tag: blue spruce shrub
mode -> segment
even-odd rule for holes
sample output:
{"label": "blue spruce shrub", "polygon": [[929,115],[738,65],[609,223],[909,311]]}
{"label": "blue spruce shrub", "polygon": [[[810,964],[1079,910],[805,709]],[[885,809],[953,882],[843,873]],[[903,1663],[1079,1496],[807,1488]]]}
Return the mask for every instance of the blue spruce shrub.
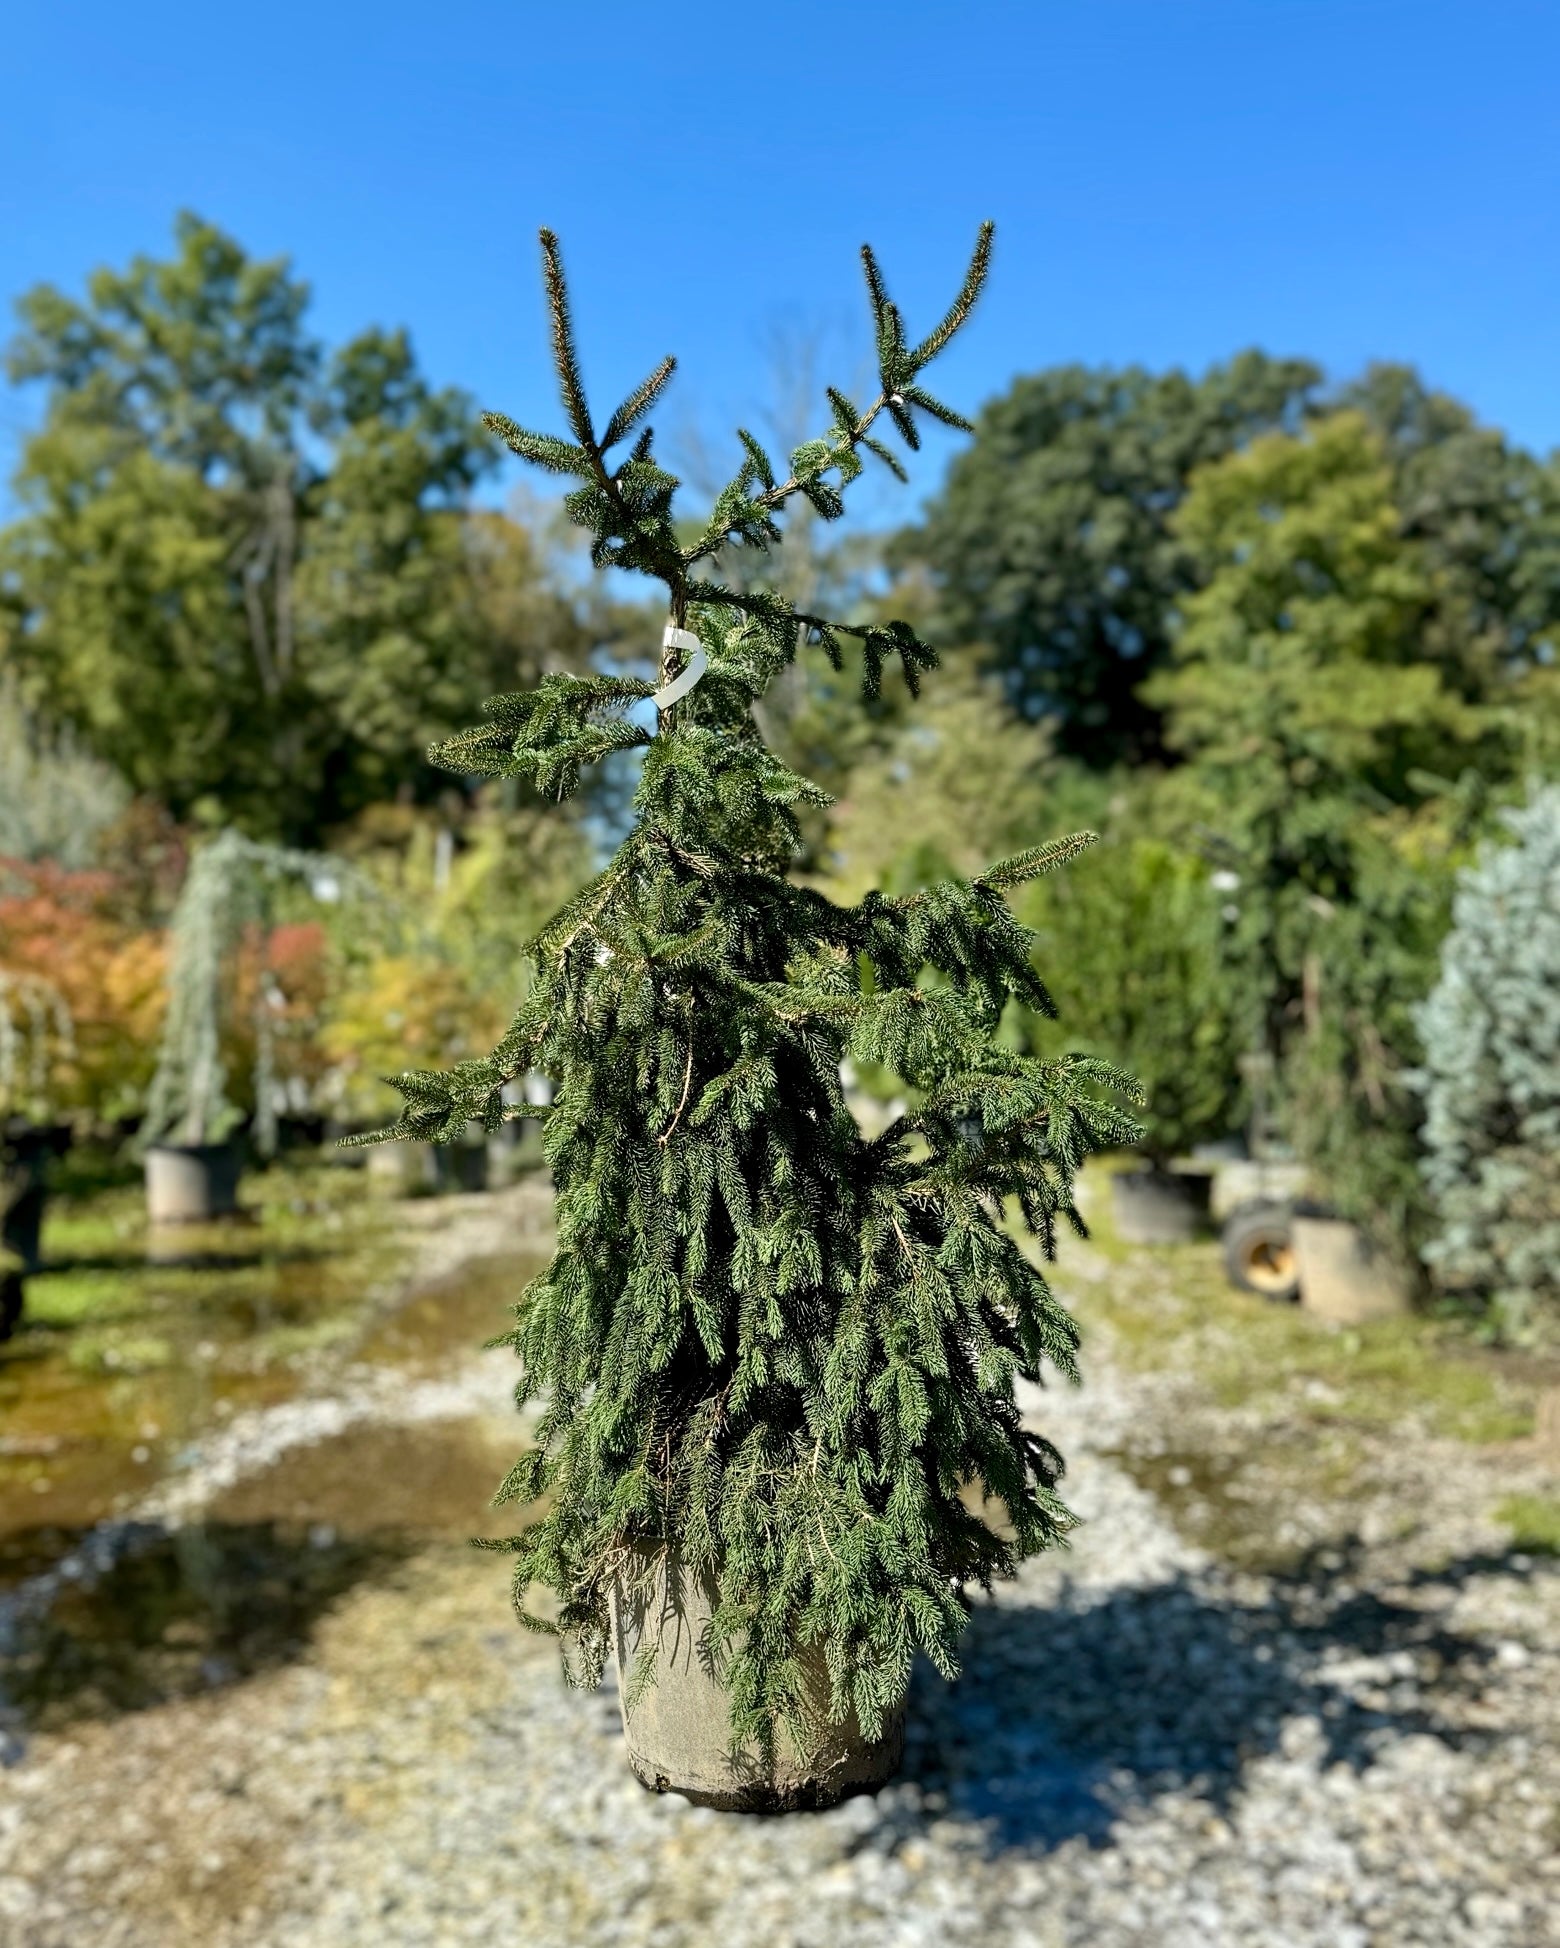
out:
{"label": "blue spruce shrub", "polygon": [[1440,1226],[1425,1255],[1442,1273],[1478,1289],[1503,1337],[1531,1336],[1560,1329],[1560,785],[1533,791],[1528,806],[1502,814],[1517,843],[1490,845],[1460,878],[1438,984],[1416,1015],[1426,1054],[1418,1079],[1426,1101],[1424,1170]]}

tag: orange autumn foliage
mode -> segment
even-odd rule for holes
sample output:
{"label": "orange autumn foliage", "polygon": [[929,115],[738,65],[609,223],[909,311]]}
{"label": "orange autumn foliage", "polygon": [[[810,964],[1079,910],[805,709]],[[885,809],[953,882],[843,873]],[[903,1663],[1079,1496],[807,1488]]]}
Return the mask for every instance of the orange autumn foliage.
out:
{"label": "orange autumn foliage", "polygon": [[0,971],[46,983],[61,999],[72,1026],[71,1042],[51,1048],[47,1095],[50,1114],[106,1122],[137,1112],[153,1070],[164,1005],[165,952],[161,934],[126,922],[115,913],[115,876],[101,871],[67,871],[53,863],[0,860]]}

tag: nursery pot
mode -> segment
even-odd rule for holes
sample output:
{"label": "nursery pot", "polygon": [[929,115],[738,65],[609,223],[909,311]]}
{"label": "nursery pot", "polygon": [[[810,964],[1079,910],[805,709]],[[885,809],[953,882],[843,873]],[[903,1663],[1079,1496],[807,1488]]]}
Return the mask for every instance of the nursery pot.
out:
{"label": "nursery pot", "polygon": [[533,1117],[506,1122],[487,1142],[489,1182],[498,1187],[509,1185],[527,1173],[541,1168],[546,1163],[541,1144],[541,1122]]}
{"label": "nursery pot", "polygon": [[434,1161],[438,1188],[444,1192],[483,1192],[489,1185],[489,1159],[486,1141],[468,1141],[434,1146]]}
{"label": "nursery pot", "polygon": [[1291,1231],[1297,1260],[1302,1308],[1333,1324],[1352,1325],[1406,1314],[1412,1306],[1408,1280],[1394,1263],[1376,1250],[1358,1226],[1339,1219],[1296,1214]]}
{"label": "nursery pot", "polygon": [[370,1147],[366,1150],[367,1172],[371,1181],[383,1186],[393,1194],[409,1196],[435,1188],[436,1172],[434,1147],[431,1143],[401,1140],[384,1142]]}
{"label": "nursery pot", "polygon": [[45,1172],[50,1159],[63,1153],[69,1142],[69,1127],[12,1123],[0,1133],[0,1250],[20,1261],[21,1275],[38,1270],[41,1260],[41,1227],[47,1200]]}
{"label": "nursery pot", "polygon": [[203,1222],[237,1213],[237,1192],[241,1166],[238,1145],[232,1143],[193,1145],[157,1144],[149,1147],[144,1158],[148,1220],[152,1225]]}
{"label": "nursery pot", "polygon": [[1166,1171],[1150,1165],[1116,1174],[1112,1179],[1113,1208],[1118,1233],[1125,1242],[1148,1245],[1187,1242],[1197,1235],[1208,1223],[1212,1184],[1210,1174]]}
{"label": "nursery pot", "polygon": [[[711,1669],[707,1637],[718,1598],[713,1578],[688,1571],[677,1551],[635,1550],[637,1579],[615,1578],[609,1597],[628,1762],[637,1779],[651,1792],[676,1792],[694,1802],[730,1811],[773,1812],[826,1808],[851,1795],[878,1790],[896,1773],[904,1752],[904,1709],[902,1703],[875,1741],[864,1739],[854,1714],[841,1726],[825,1722],[830,1687],[821,1647],[802,1652],[818,1722],[816,1748],[800,1751],[784,1727],[777,1727],[773,1757],[767,1764],[756,1748],[733,1749],[729,1695]],[[629,1709],[626,1700],[639,1657],[647,1644],[655,1649],[654,1675]]]}

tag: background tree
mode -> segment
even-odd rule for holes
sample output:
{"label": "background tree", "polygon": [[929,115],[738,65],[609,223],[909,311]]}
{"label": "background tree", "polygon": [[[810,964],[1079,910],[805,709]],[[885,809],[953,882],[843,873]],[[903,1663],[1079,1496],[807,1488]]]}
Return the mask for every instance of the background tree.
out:
{"label": "background tree", "polygon": [[[155,1071],[150,1081],[140,1141],[196,1146],[225,1142],[252,1106],[254,1139],[261,1156],[274,1154],[280,1109],[277,1058],[280,1037],[287,1030],[290,996],[278,978],[287,961],[273,952],[289,889],[305,900],[334,904],[346,889],[362,891],[361,882],[339,859],[250,840],[230,828],[195,853],[168,930],[166,1007]],[[323,940],[312,927],[300,942],[293,926],[294,943],[307,951],[292,958],[312,988]],[[237,1052],[250,1072],[236,1088],[232,1071]]]}
{"label": "background tree", "polygon": [[1302,360],[1275,360],[1253,350],[1195,380],[1184,374],[1061,366],[1020,379],[980,414],[972,444],[955,461],[923,524],[898,540],[897,559],[928,563],[939,594],[932,621],[946,640],[983,648],[1023,714],[1055,720],[1059,751],[1098,768],[1159,757],[1164,752],[1158,711],[1137,688],[1168,656],[1171,609],[1196,582],[1195,563],[1172,521],[1194,471],[1269,431],[1296,425],[1321,374]]}
{"label": "background tree", "polygon": [[[1019,846],[1045,823],[1061,816],[1048,733],[1014,716],[994,679],[981,678],[968,663],[940,669],[911,708],[897,701],[886,716],[866,717],[867,733],[836,782],[841,797],[824,815],[826,833],[817,879],[834,897],[856,900],[874,888],[902,895],[952,877],[974,875],[985,861]],[[842,708],[842,678],[816,696],[813,711]]]}
{"label": "background tree", "polygon": [[1421,651],[1464,697],[1492,701],[1497,693],[1551,663],[1560,647],[1560,472],[1510,443],[1499,430],[1482,426],[1463,403],[1427,387],[1411,367],[1380,362],[1336,395],[1342,407],[1359,411],[1380,438],[1390,468],[1403,537],[1413,544],[1431,584],[1431,602],[1421,635]]}
{"label": "background tree", "polygon": [[1460,877],[1437,985],[1416,1018],[1426,1054],[1417,1081],[1427,1101],[1425,1176],[1435,1202],[1439,1226],[1426,1255],[1451,1278],[1474,1287],[1503,1335],[1560,1337],[1560,924],[1560,786],[1538,789],[1527,806],[1503,813],[1509,842],[1484,846],[1475,865]]}
{"label": "background tree", "polygon": [[1142,1148],[1161,1166],[1198,1143],[1226,1135],[1237,1120],[1240,1092],[1230,986],[1223,961],[1219,899],[1204,863],[1153,837],[1124,835],[1102,843],[1087,874],[1052,876],[1028,889],[1017,909],[1035,936],[1035,955],[1058,1011],[1058,1027],[1032,1016],[1026,1022],[1028,1044],[1042,1052],[1057,1041],[1118,1063],[1132,1073],[1144,1092]]}
{"label": "background tree", "polygon": [[339,852],[382,897],[371,915],[360,909],[353,927],[335,929],[332,986],[322,1043],[331,1067],[329,1095],[333,1110],[360,1124],[393,1114],[396,1099],[384,1077],[407,1066],[449,1066],[489,1048],[528,991],[527,945],[551,913],[589,877],[600,856],[584,823],[509,793],[516,780],[505,780],[451,806],[377,805],[362,816],[336,841]]}
{"label": "background tree", "polygon": [[1158,803],[1170,826],[1238,877],[1227,952],[1241,1041],[1278,1062],[1292,1128],[1343,1209],[1403,1236],[1417,1202],[1415,1111],[1402,1071],[1418,1056],[1410,1009],[1428,988],[1461,827],[1455,778],[1479,762],[1497,772],[1509,762],[1500,718],[1465,698],[1422,646],[1435,583],[1415,545],[1403,535],[1384,450],[1361,416],[1344,413],[1316,423],[1304,437],[1271,435],[1199,474],[1174,524],[1203,582],[1182,600],[1172,664],[1149,681],[1147,701],[1165,713],[1167,743],[1184,765],[1163,782]]}
{"label": "background tree", "polygon": [[[100,870],[69,870],[53,859],[26,864],[0,859],[0,983],[10,982],[13,996],[27,1003],[28,1026],[35,1032],[38,997],[52,997],[43,1019],[51,1025],[51,1039],[28,1033],[29,1057],[21,1066],[39,1086],[39,1120],[69,1119],[82,1129],[101,1128],[144,1107],[164,1008],[164,956],[161,938],[126,919],[113,874]],[[7,1039],[6,1025],[0,1022],[0,1043]]]}
{"label": "background tree", "polygon": [[[454,727],[495,684],[528,675],[544,641],[555,658],[581,654],[562,598],[542,601],[543,565],[491,515],[468,521],[467,493],[496,457],[462,395],[428,385],[403,333],[368,331],[330,357],[306,327],[308,292],[284,260],[256,261],[214,227],[188,214],[178,219],[175,256],[94,274],[84,303],[44,286],[25,296],[9,360],[12,379],[46,387],[43,423],[25,444],[15,484],[24,517],[0,538],[0,563],[11,622],[3,652],[33,698],[131,783],[182,816],[209,812],[266,837],[309,838],[378,797],[436,788],[421,749],[429,723]],[[527,576],[536,585],[539,635],[514,590]],[[494,628],[497,582],[508,583],[508,615]]]}
{"label": "background tree", "polygon": [[0,670],[0,860],[29,862],[50,859],[69,870],[79,870],[95,863],[103,838],[125,812],[128,794],[118,773],[79,749],[72,735],[52,732],[33,720],[23,705],[14,676]]}

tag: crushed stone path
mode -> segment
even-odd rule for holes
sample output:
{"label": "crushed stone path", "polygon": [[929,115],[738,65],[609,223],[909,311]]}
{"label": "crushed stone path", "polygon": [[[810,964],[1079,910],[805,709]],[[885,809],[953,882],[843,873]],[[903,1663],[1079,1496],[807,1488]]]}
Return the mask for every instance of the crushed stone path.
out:
{"label": "crushed stone path", "polygon": [[[305,1656],[246,1681],[32,1740],[0,1777],[0,1941],[7,1948],[343,1948],[522,1941],[539,1948],[943,1948],[1544,1948],[1560,1943],[1560,1563],[1512,1555],[1487,1513],[1498,1465],[1404,1438],[1384,1460],[1375,1540],[1343,1533],[1283,1574],[1232,1570],[1184,1538],[1119,1458],[1128,1446],[1186,1447],[1184,1388],[1119,1372],[1095,1346],[1083,1390],[1036,1395],[1025,1407],[1069,1456],[1069,1496],[1086,1521],[1070,1550],[1039,1561],[974,1615],[958,1685],[917,1672],[904,1774],[888,1791],[823,1814],[747,1819],[648,1795],[625,1772],[614,1694],[567,1691],[551,1644],[512,1627],[496,1559],[438,1543],[350,1590],[318,1620]],[[400,1391],[406,1409],[513,1432],[510,1362],[489,1354]],[[1077,1250],[1059,1283],[1116,1274]],[[163,1519],[190,1519],[191,1497]]]}

